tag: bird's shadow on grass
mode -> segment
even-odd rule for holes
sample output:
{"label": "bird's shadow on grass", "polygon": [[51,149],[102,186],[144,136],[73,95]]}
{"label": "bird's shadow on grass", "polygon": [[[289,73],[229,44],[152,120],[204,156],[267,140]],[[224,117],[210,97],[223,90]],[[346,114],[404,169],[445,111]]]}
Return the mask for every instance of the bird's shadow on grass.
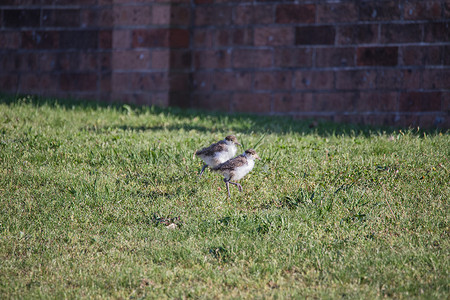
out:
{"label": "bird's shadow on grass", "polygon": [[[151,125],[108,125],[101,127],[87,125],[84,130],[103,132],[114,130],[133,131],[157,131],[161,130],[176,131],[197,131],[202,133],[221,132],[238,132],[246,134],[256,133],[261,134],[285,134],[294,132],[308,134],[314,134],[326,137],[332,135],[357,136],[367,136],[375,134],[391,134],[398,132],[399,128],[384,126],[376,126],[349,124],[340,124],[323,120],[297,120],[291,117],[279,116],[256,115],[239,113],[230,113],[192,109],[183,109],[175,107],[164,108],[152,106],[137,106],[119,103],[108,103],[84,100],[64,99],[47,98],[36,96],[11,96],[0,94],[0,104],[13,105],[21,103],[27,103],[38,106],[62,107],[66,109],[97,110],[108,108],[121,112],[125,115],[155,114],[173,117],[175,122]],[[414,130],[420,137],[423,132],[436,133],[436,129],[426,130]],[[206,123],[211,125],[202,125]]]}

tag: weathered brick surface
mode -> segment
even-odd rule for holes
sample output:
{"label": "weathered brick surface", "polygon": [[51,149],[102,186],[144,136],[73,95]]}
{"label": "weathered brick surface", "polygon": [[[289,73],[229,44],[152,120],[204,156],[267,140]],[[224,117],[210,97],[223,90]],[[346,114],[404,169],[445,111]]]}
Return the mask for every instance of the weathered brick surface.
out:
{"label": "weathered brick surface", "polygon": [[360,1],[310,0],[306,1],[240,0],[113,0],[5,0],[0,2],[0,90],[13,93],[32,93],[61,97],[65,96],[146,105],[193,107],[230,112],[251,112],[265,114],[287,115],[297,118],[317,118],[332,121],[387,125],[436,127],[448,128],[450,124],[450,46],[450,2],[446,0],[368,0]]}
{"label": "weathered brick surface", "polygon": [[242,112],[263,113],[271,113],[271,95],[268,93],[236,93],[232,99],[232,112]]}
{"label": "weathered brick surface", "polygon": [[353,24],[351,25],[343,25],[337,27],[337,44],[344,45],[372,44],[376,43],[378,40],[378,24]]}
{"label": "weathered brick surface", "polygon": [[295,45],[330,45],[334,44],[335,40],[336,30],[334,26],[326,25],[321,26],[313,26],[297,27],[295,31]]}
{"label": "weathered brick surface", "polygon": [[301,23],[314,23],[315,19],[316,11],[316,6],[312,4],[299,5],[295,4],[281,4],[276,7],[276,23],[292,23],[296,24]]}
{"label": "weathered brick surface", "polygon": [[362,47],[357,49],[357,66],[396,66],[398,63],[398,47]]}

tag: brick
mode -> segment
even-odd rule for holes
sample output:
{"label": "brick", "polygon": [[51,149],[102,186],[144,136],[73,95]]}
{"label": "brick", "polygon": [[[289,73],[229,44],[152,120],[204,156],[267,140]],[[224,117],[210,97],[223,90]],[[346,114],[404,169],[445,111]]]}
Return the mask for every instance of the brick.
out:
{"label": "brick", "polygon": [[227,29],[217,29],[215,33],[215,46],[218,47],[227,46],[231,45],[231,30]]}
{"label": "brick", "polygon": [[450,1],[446,0],[443,4],[444,12],[444,16],[445,18],[449,18],[450,16]]}
{"label": "brick", "polygon": [[443,92],[442,95],[442,108],[441,106],[442,111],[449,113],[450,113],[450,92]]}
{"label": "brick", "polygon": [[49,91],[54,92],[59,91],[59,76],[55,74],[39,74],[39,83],[40,91],[43,92],[48,93]]}
{"label": "brick", "polygon": [[152,53],[152,59],[151,68],[154,69],[160,69],[169,70],[170,68],[170,51],[168,50],[154,50]]}
{"label": "brick", "polygon": [[402,83],[402,88],[408,90],[416,90],[422,87],[422,70],[420,69],[406,69],[408,70],[403,70],[402,78],[403,82]]}
{"label": "brick", "polygon": [[98,49],[98,30],[78,30],[76,31],[59,31],[59,45],[60,49]]}
{"label": "brick", "polygon": [[234,49],[232,55],[232,66],[236,68],[267,68],[272,66],[273,52],[267,49]]}
{"label": "brick", "polygon": [[441,47],[437,46],[408,46],[406,47],[402,47],[402,51],[403,63],[405,65],[416,65],[420,66],[431,65],[441,65]]}
{"label": "brick", "polygon": [[434,22],[432,23],[428,23],[424,24],[424,41],[427,42],[446,42],[450,41],[450,22]]}
{"label": "brick", "polygon": [[213,45],[213,30],[208,29],[196,28],[194,31],[193,36],[194,46],[195,48],[206,47],[212,47]]}
{"label": "brick", "polygon": [[197,4],[211,4],[215,1],[213,0],[194,0],[194,3]]}
{"label": "brick", "polygon": [[253,45],[253,30],[252,28],[248,28],[242,29],[244,28],[240,28],[238,29],[234,29],[231,33],[231,44],[233,45],[244,46],[248,46]]}
{"label": "brick", "polygon": [[96,53],[87,52],[83,52],[79,54],[78,68],[83,71],[97,71],[98,67],[98,54]]}
{"label": "brick", "polygon": [[169,31],[169,45],[170,47],[179,48],[188,48],[190,43],[190,35],[188,30],[184,29],[171,28]]}
{"label": "brick", "polygon": [[109,71],[107,72],[111,71],[112,67],[112,53],[106,52],[107,53],[103,52],[104,53],[97,53],[98,57],[99,56],[100,69],[102,72]]}
{"label": "brick", "polygon": [[377,43],[378,39],[378,24],[364,24],[362,25],[353,25],[339,26],[337,29],[337,44],[343,45],[366,44],[370,44]]}
{"label": "brick", "polygon": [[9,51],[4,54],[0,55],[0,73],[11,73],[11,71],[16,71],[17,67],[17,64],[19,60],[16,58],[17,54],[11,51],[10,53]]}
{"label": "brick", "polygon": [[450,65],[450,55],[445,55],[446,53],[450,53],[450,46],[441,46],[443,59],[443,65]]}
{"label": "brick", "polygon": [[265,90],[269,91],[278,90],[288,90],[292,88],[292,72],[288,71],[279,72],[272,71],[268,72],[254,72],[254,80],[253,84],[254,90],[258,90],[262,91]]}
{"label": "brick", "polygon": [[169,93],[169,100],[168,105],[170,106],[174,106],[182,108],[188,108],[191,106],[190,99],[190,95],[187,93],[183,91],[181,92],[173,92]]}
{"label": "brick", "polygon": [[[90,6],[95,5],[97,4],[97,0],[77,0],[77,4],[83,6]],[[51,4],[62,6],[63,5],[73,5],[73,0],[53,0]],[[45,2],[47,0],[44,0],[41,2]],[[49,2],[48,4],[50,4]]]}
{"label": "brick", "polygon": [[188,26],[190,25],[191,15],[191,11],[189,7],[172,5],[171,7],[170,16],[170,25],[173,26]]}
{"label": "brick", "polygon": [[253,45],[253,28],[238,28],[236,29],[220,29],[216,30],[215,38],[215,47],[223,47],[233,45]]}
{"label": "brick", "polygon": [[100,91],[106,93],[110,93],[112,90],[111,86],[112,74],[109,72],[105,73],[102,73],[100,77]]}
{"label": "brick", "polygon": [[22,74],[20,78],[20,88],[19,93],[27,92],[32,93],[39,93],[40,89],[40,76],[36,74],[30,73],[25,73],[27,74]]}
{"label": "brick", "polygon": [[14,28],[35,27],[40,27],[40,9],[3,9],[3,26],[7,28]]}
{"label": "brick", "polygon": [[395,122],[395,116],[391,114],[380,114],[374,113],[376,114],[366,114],[361,116],[362,118],[361,123],[363,124],[379,126],[392,126]]}
{"label": "brick", "polygon": [[114,25],[116,25],[115,20],[115,15],[113,10],[111,9],[101,9],[99,13],[98,21],[97,21],[99,26],[104,27],[111,27]]}
{"label": "brick", "polygon": [[42,25],[45,27],[79,27],[81,19],[80,16],[80,9],[44,9],[42,12]]}
{"label": "brick", "polygon": [[21,47],[27,49],[54,49],[58,48],[58,42],[59,38],[58,36],[58,32],[54,31],[22,31],[21,40]]}
{"label": "brick", "polygon": [[359,97],[358,92],[346,92],[344,93],[331,92],[327,93],[318,93],[314,94],[313,101],[305,103],[305,111],[316,112],[330,112],[334,114],[338,112],[354,112],[356,109],[356,105],[358,101]]}
{"label": "brick", "polygon": [[39,70],[42,72],[47,72],[55,70],[56,65],[57,55],[54,53],[41,53],[38,58],[39,62]]}
{"label": "brick", "polygon": [[407,20],[432,20],[441,18],[441,1],[418,1],[416,2],[406,2],[404,5],[404,18]]}
{"label": "brick", "polygon": [[400,9],[399,0],[393,0],[387,1],[381,0],[383,1],[373,1],[361,2],[359,5],[359,19],[363,21],[369,21],[390,20],[400,20],[401,13]]}
{"label": "brick", "polygon": [[308,48],[282,48],[280,49],[275,49],[274,54],[274,67],[312,67],[312,55],[313,51]]}
{"label": "brick", "polygon": [[335,75],[336,81],[336,88],[343,90],[352,90],[359,89],[357,90],[368,89],[374,89],[376,86],[376,79],[377,75],[376,71],[372,70],[351,70],[347,71],[337,71]]}
{"label": "brick", "polygon": [[231,56],[228,50],[205,50],[203,51],[196,51],[194,54],[194,67],[197,69],[215,69],[219,68],[222,69],[231,67]]}
{"label": "brick", "polygon": [[228,91],[242,91],[251,90],[251,74],[247,72],[224,72],[222,73],[214,73],[213,78],[213,90]]}
{"label": "brick", "polygon": [[[13,5],[17,6],[32,5],[36,5],[40,4],[40,0],[2,0],[1,4],[4,5]],[[47,0],[41,0],[45,2]]]}
{"label": "brick", "polygon": [[232,22],[232,7],[228,6],[200,6],[195,8],[195,25],[199,26],[208,25],[213,25],[217,26],[222,25],[230,25]]}
{"label": "brick", "polygon": [[289,45],[293,45],[294,39],[294,35],[293,28],[289,27],[264,27],[260,28],[254,28],[254,44],[257,46],[270,46]]}
{"label": "brick", "polygon": [[97,74],[93,73],[64,73],[66,74],[61,74],[60,79],[60,84],[61,90],[66,91],[93,91],[97,89]]}
{"label": "brick", "polygon": [[81,9],[80,12],[80,27],[84,28],[89,27],[95,27],[99,26],[99,19],[100,13],[98,10],[88,9]]}
{"label": "brick", "polygon": [[317,8],[317,17],[318,23],[330,23],[349,22],[353,22],[358,20],[358,7],[356,3],[329,3],[325,4],[318,4],[316,10]]}
{"label": "brick", "polygon": [[230,95],[226,94],[194,93],[192,99],[192,103],[193,107],[204,109],[212,111],[219,111],[230,112]]}
{"label": "brick", "polygon": [[112,67],[116,70],[146,70],[150,69],[151,55],[149,50],[122,50],[118,51],[113,51],[113,65]]}
{"label": "brick", "polygon": [[233,95],[232,100],[232,108],[233,112],[241,112],[262,113],[267,113],[271,111],[271,94],[242,93],[238,93]]}
{"label": "brick", "polygon": [[175,92],[184,91],[188,92],[190,88],[190,82],[189,73],[185,72],[171,72],[170,77],[169,75],[170,92],[177,91]]}
{"label": "brick", "polygon": [[280,0],[278,1],[274,0],[276,1],[272,0],[257,0],[254,2],[279,2],[284,3],[295,2],[295,0]]}
{"label": "brick", "polygon": [[364,112],[393,112],[397,110],[398,94],[397,92],[361,92],[356,103],[355,108],[357,111]]}
{"label": "brick", "polygon": [[427,69],[423,70],[423,80],[422,87],[425,89],[449,89],[450,87],[450,69],[446,68],[448,69]]}
{"label": "brick", "polygon": [[150,6],[137,6],[113,6],[113,13],[114,25],[117,26],[148,25],[152,24],[152,11]]}
{"label": "brick", "polygon": [[311,107],[313,100],[313,94],[309,93],[278,93],[273,96],[273,111],[280,113],[294,113],[305,112],[305,107]]}
{"label": "brick", "polygon": [[406,92],[404,93],[400,93],[399,104],[399,112],[416,112],[435,111],[439,111],[441,108],[441,92]]}
{"label": "brick", "polygon": [[309,24],[315,22],[316,6],[312,4],[281,4],[276,7],[276,23],[289,24],[297,24],[304,23]]}
{"label": "brick", "polygon": [[320,48],[316,49],[316,67],[340,67],[355,66],[355,48],[350,47],[346,48],[331,48]]}
{"label": "brick", "polygon": [[112,48],[115,49],[127,49],[131,48],[132,43],[131,34],[132,32],[129,30],[113,30],[112,33]]}
{"label": "brick", "polygon": [[131,80],[131,86],[130,86],[132,90],[149,91],[165,91],[170,88],[169,75],[167,72],[160,72],[156,73],[134,73],[130,76]]}
{"label": "brick", "polygon": [[59,72],[62,71],[74,71],[79,70],[79,63],[78,65],[79,57],[79,53],[77,52],[65,52],[61,53],[57,53],[56,60],[54,70]]}
{"label": "brick", "polygon": [[297,90],[328,90],[334,88],[334,73],[331,71],[317,71],[303,70],[295,72],[295,79],[294,88]]}
{"label": "brick", "polygon": [[18,75],[9,73],[11,74],[0,74],[0,88],[4,91],[14,92],[15,93],[17,91],[18,87],[19,80]]}
{"label": "brick", "polygon": [[194,72],[192,75],[192,85],[193,91],[200,92],[208,92],[212,90],[212,79],[213,75],[211,73],[207,72]]}
{"label": "brick", "polygon": [[21,43],[21,36],[20,32],[14,32],[0,31],[0,49],[18,49]]}
{"label": "brick", "polygon": [[132,31],[132,45],[134,48],[143,47],[169,47],[169,29],[157,28],[159,29],[136,29]]}
{"label": "brick", "polygon": [[396,66],[398,63],[398,47],[361,47],[357,49],[357,66]]}
{"label": "brick", "polygon": [[295,45],[330,45],[334,44],[336,31],[334,26],[329,26],[323,25],[325,26],[316,26],[296,27],[295,32]]}
{"label": "brick", "polygon": [[403,86],[403,70],[395,69],[379,69],[376,82],[376,86],[378,90],[383,90],[387,89],[391,90],[396,89],[401,89]]}
{"label": "brick", "polygon": [[440,65],[442,60],[441,55],[441,51],[444,47],[436,46],[409,46],[401,48],[402,54],[402,60],[404,65]]}
{"label": "brick", "polygon": [[419,24],[382,24],[381,27],[380,43],[403,43],[422,42],[422,26]]}
{"label": "brick", "polygon": [[191,51],[182,49],[172,49],[170,52],[170,57],[169,61],[171,70],[178,69],[178,70],[183,69],[190,69],[191,65],[192,59]]}
{"label": "brick", "polygon": [[112,47],[112,41],[113,37],[112,34],[113,34],[111,30],[102,30],[98,32],[99,42],[99,48],[102,49],[111,49]]}
{"label": "brick", "polygon": [[243,25],[270,24],[274,22],[273,5],[239,5],[235,7],[235,16],[234,23],[238,25]]}
{"label": "brick", "polygon": [[129,91],[131,88],[131,80],[135,77],[133,73],[121,73],[113,72],[111,76],[111,85],[112,91]]}
{"label": "brick", "polygon": [[37,55],[34,53],[17,53],[9,55],[6,59],[10,61],[11,62],[6,64],[5,69],[5,70],[14,71],[37,71],[39,68],[39,63]]}
{"label": "brick", "polygon": [[169,5],[154,5],[152,9],[152,24],[161,25],[170,25],[171,17],[171,6]]}

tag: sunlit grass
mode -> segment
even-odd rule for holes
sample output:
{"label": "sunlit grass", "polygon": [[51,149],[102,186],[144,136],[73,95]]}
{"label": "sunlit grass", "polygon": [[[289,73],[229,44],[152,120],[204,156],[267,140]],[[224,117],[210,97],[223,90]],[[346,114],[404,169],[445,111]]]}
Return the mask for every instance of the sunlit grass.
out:
{"label": "sunlit grass", "polygon": [[[4,98],[0,106],[0,298],[112,297],[117,298],[166,297],[223,298],[290,298],[294,297],[353,298],[401,297],[448,298],[449,242],[448,205],[450,140],[447,132],[425,132],[418,130],[392,130],[323,123],[310,127],[310,123],[272,117],[233,116],[172,109],[141,108],[38,101],[27,98],[14,100]],[[203,164],[192,156],[195,150],[223,138],[234,133],[245,148],[255,146],[260,158],[253,171],[242,180],[243,194],[231,186],[232,198],[228,200],[224,183],[219,175],[207,170],[200,181],[197,175]],[[175,229],[167,228],[173,222]]]}

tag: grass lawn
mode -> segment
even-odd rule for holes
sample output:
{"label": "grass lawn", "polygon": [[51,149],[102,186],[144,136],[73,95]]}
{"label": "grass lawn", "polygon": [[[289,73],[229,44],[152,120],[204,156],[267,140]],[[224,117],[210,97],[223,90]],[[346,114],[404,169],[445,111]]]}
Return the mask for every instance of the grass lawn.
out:
{"label": "grass lawn", "polygon": [[[172,109],[134,108],[127,106],[103,106],[0,97],[0,298],[186,298],[382,298],[384,297],[449,299],[449,256],[450,140],[448,132],[424,132],[416,129],[406,130],[381,129],[324,123],[309,129],[309,122],[293,121],[287,118],[216,114]],[[228,200],[225,187],[220,175],[207,170],[200,181],[197,176],[203,163],[192,156],[195,150],[224,138],[227,134],[235,134],[244,147],[239,152],[258,144],[256,150],[262,159],[241,182],[244,190],[240,194],[235,186],[230,186],[232,198]]]}

